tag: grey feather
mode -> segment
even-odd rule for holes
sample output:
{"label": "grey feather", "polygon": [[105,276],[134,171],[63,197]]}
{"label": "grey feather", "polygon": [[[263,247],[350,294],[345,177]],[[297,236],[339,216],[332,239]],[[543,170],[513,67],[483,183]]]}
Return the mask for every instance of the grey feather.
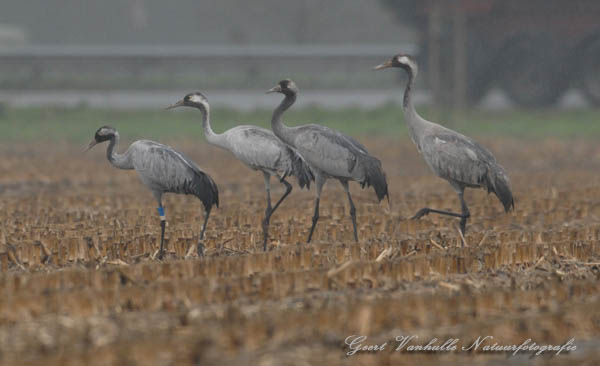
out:
{"label": "grey feather", "polygon": [[[285,144],[269,130],[255,126],[245,125],[234,127],[220,134],[214,132],[210,123],[210,107],[206,98],[201,92],[188,93],[182,100],[167,108],[183,106],[196,108],[202,113],[202,125],[207,142],[230,152],[239,160],[251,169],[263,172],[267,202],[265,216],[262,223],[263,231],[263,249],[267,250],[268,232],[270,220],[273,213],[292,190],[292,186],[285,178],[290,175],[296,176],[299,186],[310,188],[310,181],[315,179],[307,164],[297,152]],[[285,192],[273,207],[271,204],[270,179],[272,175],[278,176],[281,182],[286,188]]]}
{"label": "grey feather", "polygon": [[[117,130],[109,126],[104,126],[97,130],[93,140],[88,149],[101,142],[110,141],[107,151],[107,157],[113,166],[122,169],[134,169],[143,183],[151,190],[158,204],[158,211],[161,221],[160,247],[158,253],[160,259],[164,253],[164,238],[166,223],[166,219],[162,202],[162,195],[166,192],[194,195],[200,199],[205,209],[204,221],[200,235],[200,240],[203,239],[210,213],[213,205],[218,206],[219,202],[217,186],[214,181],[191,160],[181,153],[168,146],[153,141],[145,140],[136,141],[130,145],[124,154],[119,154],[114,151],[119,139]],[[200,242],[197,247],[198,256],[203,254],[203,246]]]}
{"label": "grey feather", "polygon": [[296,153],[293,149],[286,145],[286,149],[288,150],[288,154],[291,160],[291,171],[288,175],[292,175],[296,177],[298,183],[301,188],[307,187],[307,189],[310,189],[310,183],[315,180],[314,175],[309,166],[300,154]]}
{"label": "grey feather", "polygon": [[207,211],[214,205],[218,206],[219,202],[217,186],[214,181],[191,160],[181,153],[168,146],[150,140],[141,140],[133,142],[123,155],[111,153],[111,163],[119,163],[119,168],[130,169],[135,169],[142,182],[157,195],[168,192],[194,195],[201,200]]}
{"label": "grey feather", "polygon": [[509,180],[503,168],[496,161],[495,157],[485,148],[464,135],[442,128],[444,129],[432,129],[420,139],[422,154],[426,162],[435,174],[451,183],[459,186],[477,188],[485,188],[489,192],[495,193],[507,210],[515,204],[509,187]]}
{"label": "grey feather", "polygon": [[[193,195],[199,198],[203,203],[207,210],[214,204],[218,207],[219,203],[218,196],[218,189],[214,181],[204,172],[190,159],[182,153],[164,145],[153,143],[149,150],[149,154],[147,155],[156,157],[152,166],[155,170],[155,176],[160,176],[162,173],[163,188],[165,192]],[[150,141],[144,141],[151,143]]]}
{"label": "grey feather", "polygon": [[488,192],[494,192],[499,199],[502,203],[506,212],[514,208],[514,199],[510,188],[510,184],[509,179],[502,167],[498,165],[496,170],[490,171],[488,177],[490,184],[487,186]]}
{"label": "grey feather", "polygon": [[295,176],[301,188],[310,188],[310,182],[314,180],[314,176],[303,158],[296,151],[285,144],[269,130],[255,126],[242,125],[233,128],[220,135],[226,143],[225,147],[235,155],[237,159],[241,161],[252,169],[265,171],[271,174],[278,174],[282,177],[289,176]]}
{"label": "grey feather", "polygon": [[385,197],[387,197],[389,203],[389,198],[387,182],[386,175],[382,168],[381,162],[377,159],[371,156],[367,156],[362,158],[368,161],[358,163],[365,167],[365,179],[360,182],[362,188],[371,186],[374,188],[374,189],[379,202]]}
{"label": "grey feather", "polygon": [[339,131],[322,125],[316,124],[307,124],[309,125],[300,126],[298,130],[306,129],[310,129],[314,131],[319,131],[325,135],[330,136],[333,142],[334,141],[346,143],[351,145],[358,150],[368,154],[367,148],[357,140],[350,136],[343,134]]}
{"label": "grey feather", "polygon": [[433,122],[424,119],[417,113],[412,102],[411,91],[418,69],[416,60],[410,55],[399,54],[394,56],[387,62],[376,67],[378,69],[383,69],[389,67],[398,67],[404,69],[408,75],[408,81],[404,93],[403,106],[404,114],[411,138],[429,166],[436,175],[447,180],[461,195],[465,187],[484,188],[490,192],[494,192],[502,203],[506,211],[514,207],[514,201],[511,191],[508,177],[491,152],[468,137]]}
{"label": "grey feather", "polygon": [[332,177],[344,180],[353,180],[359,182],[363,188],[373,186],[379,201],[388,195],[386,177],[379,160],[368,154],[367,149],[354,139],[328,127],[311,124],[289,129],[294,131],[294,136],[291,142],[291,146],[298,150],[299,154],[307,160],[311,166]]}
{"label": "grey feather", "polygon": [[366,186],[373,186],[379,202],[386,196],[389,198],[385,173],[383,172],[380,161],[369,154],[366,148],[356,140],[337,131],[321,125],[312,124],[295,127],[289,127],[283,124],[281,118],[283,113],[294,104],[299,89],[291,79],[284,79],[268,91],[283,93],[285,97],[274,111],[271,120],[272,129],[276,136],[299,153],[315,175],[316,196],[311,228],[308,235],[307,242],[311,241],[314,230],[319,219],[319,204],[323,186],[328,178],[334,178],[340,181],[348,197],[355,241],[358,241],[358,232],[356,218],[356,209],[349,188],[349,181],[358,181],[363,189]]}

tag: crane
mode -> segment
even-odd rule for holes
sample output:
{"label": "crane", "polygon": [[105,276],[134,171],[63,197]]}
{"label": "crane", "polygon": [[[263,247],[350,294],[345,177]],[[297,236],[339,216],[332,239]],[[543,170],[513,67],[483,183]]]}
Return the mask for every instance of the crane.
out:
{"label": "crane", "polygon": [[427,121],[417,113],[412,102],[411,93],[414,80],[418,72],[418,66],[416,61],[411,55],[399,54],[394,56],[389,60],[375,67],[375,71],[391,67],[400,68],[406,71],[408,79],[403,98],[403,111],[410,135],[413,142],[434,174],[447,181],[457,193],[461,204],[461,213],[433,209],[426,207],[421,209],[412,218],[418,219],[430,213],[452,216],[460,218],[460,229],[463,236],[466,230],[466,223],[471,214],[464,199],[464,188],[482,188],[487,189],[488,193],[493,192],[502,203],[506,213],[514,206],[514,201],[510,186],[510,181],[503,167],[498,163],[490,151],[470,138],[433,122]]}
{"label": "crane", "polygon": [[217,185],[210,176],[197,167],[195,163],[181,153],[168,146],[150,140],[140,140],[133,142],[124,154],[119,154],[114,151],[120,137],[118,132],[115,128],[108,126],[102,126],[96,132],[94,138],[88,146],[85,151],[89,150],[97,144],[102,142],[109,141],[106,154],[109,161],[116,168],[128,170],[134,169],[143,183],[150,189],[158,204],[158,213],[160,217],[161,235],[158,257],[161,260],[164,253],[164,237],[166,222],[165,212],[162,203],[162,195],[167,192],[182,194],[190,194],[199,198],[205,209],[205,215],[199,242],[197,246],[197,251],[199,256],[203,254],[203,246],[202,241],[210,214],[213,205],[219,205]]}
{"label": "crane", "polygon": [[365,147],[353,138],[345,135],[338,131],[327,127],[315,124],[304,125],[296,127],[288,127],[284,125],[281,119],[282,114],[296,101],[298,89],[295,83],[289,78],[281,81],[274,87],[267,91],[267,93],[282,93],[285,97],[278,107],[273,112],[271,124],[275,135],[298,152],[307,162],[314,174],[316,187],[316,198],[312,224],[307,241],[310,242],[317,222],[319,218],[319,202],[324,183],[330,178],[337,179],[343,187],[347,195],[350,206],[350,213],[353,225],[355,242],[358,241],[356,221],[356,210],[349,189],[349,181],[358,181],[363,189],[366,186],[373,186],[379,203],[386,195],[389,199],[386,176],[378,159],[370,155]]}
{"label": "crane", "polygon": [[[295,176],[301,188],[305,187],[310,188],[310,182],[315,178],[304,160],[296,151],[286,145],[269,130],[251,125],[239,125],[220,134],[214,132],[210,123],[210,108],[207,98],[200,92],[186,94],[183,99],[166,108],[170,109],[182,106],[197,108],[202,113],[202,124],[205,137],[209,143],[230,152],[239,160],[252,170],[260,171],[263,173],[267,204],[265,215],[262,223],[263,235],[263,250],[267,250],[268,233],[271,216],[284,200],[292,191],[292,185],[286,180],[286,176]],[[278,176],[279,180],[286,188],[285,192],[273,207],[271,203],[270,188],[270,179],[272,175]]]}

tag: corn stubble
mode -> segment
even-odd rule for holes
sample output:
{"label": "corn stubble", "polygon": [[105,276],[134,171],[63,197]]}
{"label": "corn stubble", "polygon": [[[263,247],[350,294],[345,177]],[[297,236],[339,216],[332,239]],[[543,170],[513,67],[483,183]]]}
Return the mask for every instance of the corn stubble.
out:
{"label": "corn stubble", "polygon": [[[356,198],[360,244],[355,245],[343,191],[335,184],[327,184],[313,244],[304,245],[312,214],[313,194],[296,188],[272,218],[269,252],[262,252],[261,231],[264,197],[261,175],[251,174],[228,154],[198,144],[182,143],[183,150],[213,176],[220,189],[222,207],[214,211],[206,231],[205,256],[197,259],[194,249],[202,224],[202,204],[191,197],[166,195],[165,204],[168,223],[166,235],[168,251],[163,263],[151,257],[158,247],[159,223],[150,194],[141,186],[135,173],[112,170],[101,154],[81,156],[68,150],[46,151],[32,147],[30,153],[9,152],[0,164],[0,194],[2,231],[0,235],[0,352],[3,362],[59,364],[143,364],[160,362],[233,365],[299,363],[347,364],[343,339],[352,334],[366,334],[373,343],[391,341],[396,335],[418,334],[423,342],[431,338],[459,338],[464,346],[479,336],[492,335],[504,344],[520,343],[529,337],[540,343],[560,344],[573,336],[578,341],[597,340],[600,329],[600,178],[588,165],[598,166],[600,156],[590,159],[593,143],[574,145],[550,140],[524,146],[512,140],[488,142],[512,175],[517,210],[506,215],[495,198],[480,191],[469,193],[472,214],[463,248],[455,220],[433,215],[418,221],[407,220],[419,207],[457,208],[458,202],[445,183],[429,174],[411,145],[373,139],[366,143],[383,161],[390,184],[392,207],[377,204],[373,192],[352,188]],[[491,363],[506,356],[457,353],[407,355],[396,351],[355,355],[356,362],[435,365],[442,361]],[[593,360],[598,351],[589,351],[582,360]],[[273,197],[284,192],[273,182]],[[545,360],[560,365],[563,356]]]}

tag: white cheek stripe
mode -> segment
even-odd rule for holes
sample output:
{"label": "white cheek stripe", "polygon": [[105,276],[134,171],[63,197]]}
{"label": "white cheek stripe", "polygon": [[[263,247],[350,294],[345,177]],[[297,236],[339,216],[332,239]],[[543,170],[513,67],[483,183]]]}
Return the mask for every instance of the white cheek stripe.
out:
{"label": "white cheek stripe", "polygon": [[200,96],[196,95],[192,95],[190,99],[192,101],[196,103],[202,103],[203,105],[204,100]]}

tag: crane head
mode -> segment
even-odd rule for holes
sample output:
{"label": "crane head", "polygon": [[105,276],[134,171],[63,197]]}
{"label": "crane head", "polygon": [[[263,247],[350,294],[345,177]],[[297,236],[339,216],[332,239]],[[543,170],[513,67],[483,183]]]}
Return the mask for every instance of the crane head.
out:
{"label": "crane head", "polygon": [[295,83],[290,79],[285,79],[280,81],[277,85],[267,91],[266,93],[274,93],[276,92],[281,93],[287,96],[295,95],[298,93],[298,89]]}
{"label": "crane head", "polygon": [[402,68],[409,72],[411,72],[416,75],[418,68],[416,60],[411,56],[407,54],[398,54],[381,64],[374,67],[374,70],[379,70],[391,67],[397,67]]}
{"label": "crane head", "polygon": [[198,108],[207,110],[209,109],[208,102],[207,98],[203,94],[199,92],[194,92],[188,94],[182,99],[176,103],[166,107],[167,110],[183,106]]}
{"label": "crane head", "polygon": [[89,150],[97,144],[106,141],[110,140],[117,133],[116,129],[110,126],[101,126],[96,132],[94,136],[94,140],[92,140],[84,151],[85,152]]}

